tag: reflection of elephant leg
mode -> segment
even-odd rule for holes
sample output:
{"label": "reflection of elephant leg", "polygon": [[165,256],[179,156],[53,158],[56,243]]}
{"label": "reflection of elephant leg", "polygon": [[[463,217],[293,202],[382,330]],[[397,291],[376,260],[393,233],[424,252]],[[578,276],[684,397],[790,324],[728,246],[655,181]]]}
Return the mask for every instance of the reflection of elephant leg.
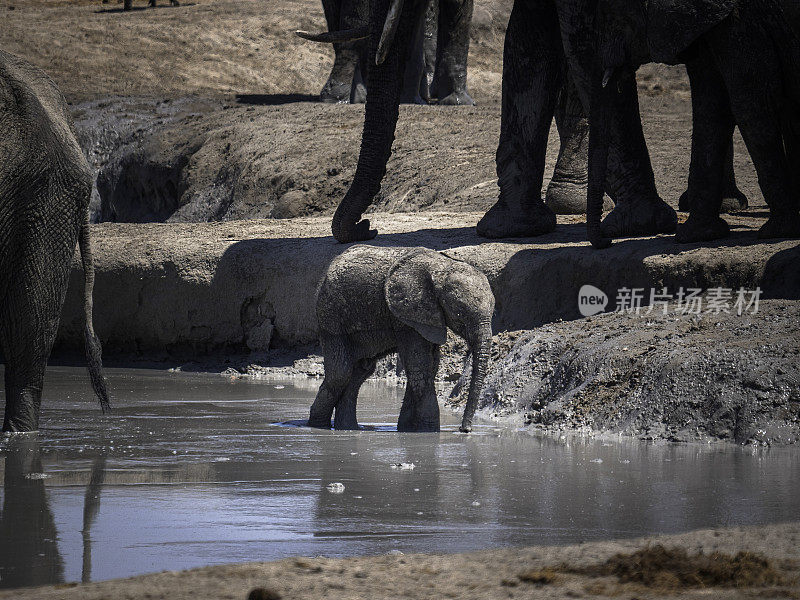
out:
{"label": "reflection of elephant leg", "polygon": [[440,414],[435,388],[435,377],[438,367],[440,351],[438,346],[427,341],[415,331],[409,329],[398,333],[398,351],[402,359],[407,378],[406,391],[398,423],[398,431],[411,431],[438,432],[440,428]]}
{"label": "reflection of elephant leg", "polygon": [[724,83],[710,56],[701,52],[698,56],[687,63],[687,72],[691,83],[693,124],[691,158],[687,195],[690,214],[686,222],[677,227],[676,240],[680,242],[707,241],[729,236],[729,226],[719,215],[722,199],[723,179],[726,157],[734,127],[734,121]]}
{"label": "reflection of elephant leg", "polygon": [[[770,209],[770,219],[759,229],[759,238],[800,237],[800,193],[793,188],[788,157],[784,146],[782,126],[782,104],[785,91],[783,85],[782,58],[777,55],[772,34],[760,33],[760,29],[748,25],[744,19],[751,17],[755,23],[758,15],[751,14],[735,20],[729,19],[726,26],[713,29],[709,34],[709,45],[727,87],[732,112],[753,161],[764,198]],[[753,72],[759,72],[758,88],[754,88]]]}
{"label": "reflection of elephant leg", "polygon": [[[567,77],[558,99],[555,111],[555,118],[560,140],[560,147],[557,161],[552,178],[546,192],[546,205],[557,214],[582,214],[586,212],[586,205],[588,181],[588,159],[589,124],[572,78]],[[605,210],[609,210],[614,206],[609,203]]]}
{"label": "reflection of elephant leg", "polygon": [[91,581],[91,528],[99,512],[100,492],[104,481],[105,469],[107,458],[104,453],[93,462],[90,478],[90,482],[87,486],[84,501],[83,524],[82,532],[83,548],[82,574],[81,579],[82,583],[87,583]]}
{"label": "reflection of elephant leg", "polygon": [[321,338],[324,360],[324,378],[310,410],[308,426],[329,429],[334,410],[341,398],[351,378],[353,370],[353,364],[344,339],[340,336],[327,336],[322,333]]}
{"label": "reflection of elephant leg", "polygon": [[549,2],[514,2],[505,40],[502,86],[501,132],[496,158],[498,181],[500,192],[497,203],[483,216],[477,227],[478,234],[485,237],[496,238],[538,235],[552,231],[556,224],[555,214],[542,202],[541,196],[546,148],[557,96],[563,80],[563,56],[555,7]]}
{"label": "reflection of elephant leg", "polygon": [[439,8],[437,56],[434,79],[432,86],[432,94],[439,99],[439,104],[448,105],[474,105],[474,101],[467,91],[467,60],[470,40],[469,33],[473,10],[473,0],[439,0]]}
{"label": "reflection of elephant leg", "polygon": [[376,365],[376,359],[363,359],[355,364],[352,375],[340,399],[335,408],[334,425],[334,429],[339,430],[352,430],[359,429],[356,412],[358,393],[363,383],[371,376],[375,369]]}

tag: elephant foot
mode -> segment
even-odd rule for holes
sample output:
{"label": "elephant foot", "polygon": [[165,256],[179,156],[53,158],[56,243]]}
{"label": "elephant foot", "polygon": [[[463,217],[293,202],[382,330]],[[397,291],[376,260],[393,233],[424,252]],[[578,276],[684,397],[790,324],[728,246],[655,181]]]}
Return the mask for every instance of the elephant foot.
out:
{"label": "elephant foot", "polygon": [[556,216],[543,202],[537,202],[527,210],[521,211],[511,209],[504,203],[498,200],[481,219],[477,225],[478,236],[495,239],[517,237],[528,237],[541,235],[552,232],[556,226]]}
{"label": "elephant foot", "polygon": [[796,213],[792,215],[771,216],[763,226],[759,230],[758,237],[763,239],[782,238],[796,238],[800,237],[800,215]]}
{"label": "elephant foot", "polygon": [[[746,209],[749,205],[747,197],[737,188],[725,193],[723,197],[721,206],[720,213],[730,213]],[[678,208],[680,211],[687,212],[691,211],[688,194],[685,190],[679,199]]]}
{"label": "elephant foot", "polygon": [[611,238],[647,236],[662,233],[671,233],[676,230],[677,222],[677,215],[674,209],[661,199],[657,197],[644,200],[633,200],[618,203],[602,222],[601,229],[603,237]]}
{"label": "elephant foot", "polygon": [[424,423],[402,424],[398,421],[397,431],[401,432],[440,433],[440,427],[439,423]]}
{"label": "elephant foot", "polygon": [[[545,199],[545,204],[549,208],[556,214],[586,214],[587,191],[588,185],[586,182],[578,183],[568,180],[556,179],[554,176],[547,188]],[[608,212],[614,208],[614,204],[608,196],[605,196],[603,210]]]}
{"label": "elephant foot", "polygon": [[748,208],[749,204],[748,200],[744,193],[737,188],[735,187],[724,194],[721,207],[721,213],[730,213],[746,209]]}
{"label": "elephant foot", "polygon": [[676,242],[681,243],[703,242],[708,241],[725,238],[730,235],[730,228],[726,221],[719,217],[715,217],[710,219],[704,219],[690,215],[686,222],[678,225],[675,237]]}
{"label": "elephant foot", "polygon": [[366,103],[367,93],[367,89],[363,83],[358,83],[353,87],[350,101],[354,104],[362,104]]}
{"label": "elephant foot", "polygon": [[331,422],[330,418],[326,419],[316,417],[318,418],[309,418],[308,423],[308,427],[314,428],[327,429],[331,429]]}
{"label": "elephant foot", "polygon": [[344,430],[360,430],[360,427],[356,421],[352,421],[338,422],[334,419],[334,429],[339,431]]}
{"label": "elephant foot", "polygon": [[348,83],[337,83],[328,81],[320,92],[320,101],[324,103],[336,104],[349,103],[351,96],[351,85]]}
{"label": "elephant foot", "polygon": [[439,100],[438,105],[459,105],[474,106],[475,102],[466,90],[454,92]]}
{"label": "elephant foot", "polygon": [[407,95],[403,94],[400,99],[400,104],[428,105],[427,103],[420,94],[411,95]]}

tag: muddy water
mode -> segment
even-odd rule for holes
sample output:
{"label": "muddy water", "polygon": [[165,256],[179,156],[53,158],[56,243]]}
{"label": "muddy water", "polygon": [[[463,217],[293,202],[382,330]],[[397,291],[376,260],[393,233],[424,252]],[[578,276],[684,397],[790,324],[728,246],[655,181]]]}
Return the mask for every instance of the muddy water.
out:
{"label": "muddy water", "polygon": [[[340,556],[398,551],[452,552],[508,545],[562,543],[712,527],[776,522],[800,518],[800,453],[795,449],[760,450],[544,436],[480,426],[469,436],[457,434],[458,415],[444,412],[442,434],[400,434],[391,430],[402,397],[397,389],[376,383],[365,385],[360,403],[359,421],[376,427],[374,431],[336,432],[312,430],[285,423],[305,418],[319,381],[245,382],[210,376],[127,370],[110,370],[116,410],[103,418],[90,400],[84,371],[61,368],[48,371],[41,433],[0,440],[0,465],[3,483],[0,522],[0,587],[112,578],[219,563],[275,559],[292,555]],[[412,462],[414,469],[392,466]]]}

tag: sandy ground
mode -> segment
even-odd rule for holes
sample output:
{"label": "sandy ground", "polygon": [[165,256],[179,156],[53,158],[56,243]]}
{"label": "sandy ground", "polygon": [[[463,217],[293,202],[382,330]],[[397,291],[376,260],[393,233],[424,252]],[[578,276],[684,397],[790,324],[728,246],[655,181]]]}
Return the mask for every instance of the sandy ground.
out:
{"label": "sandy ground", "polygon": [[[70,584],[0,592],[0,598],[20,600],[81,599],[218,600],[337,599],[383,599],[398,598],[423,599],[455,598],[487,600],[517,598],[653,598],[700,599],[800,598],[800,523],[795,522],[754,528],[704,530],[676,535],[627,540],[587,543],[573,546],[512,548],[457,555],[388,555],[345,559],[313,558],[294,558],[273,562],[210,567],[178,572],[169,572],[90,584]],[[681,571],[668,569],[669,565],[656,563],[659,568],[634,566],[631,572],[655,575],[651,586],[635,581],[623,581],[619,575],[593,575],[594,567],[619,553],[626,554],[661,544],[667,549],[680,548],[690,555],[720,553],[732,556],[743,550],[766,557],[771,578],[781,583],[732,586],[688,586],[677,582]]]}
{"label": "sandy ground", "polygon": [[[79,137],[94,167],[99,170],[120,146],[128,146],[127,156],[115,156],[101,187],[107,203],[121,203],[104,220],[165,220],[180,206],[172,220],[209,220],[330,214],[347,189],[355,169],[363,117],[363,106],[324,106],[312,103],[326,79],[332,59],[331,48],[301,40],[291,32],[298,27],[312,29],[324,26],[320,0],[288,0],[267,5],[249,0],[199,0],[176,7],[143,8],[145,0],[136,0],[137,10],[122,14],[119,3],[81,0],[0,0],[5,25],[0,31],[0,47],[23,56],[50,74],[75,106]],[[375,210],[395,212],[416,210],[485,211],[497,198],[494,158],[499,132],[503,34],[513,0],[477,0],[473,24],[468,83],[478,107],[402,107],[394,149]],[[674,205],[685,187],[689,161],[690,111],[687,81],[683,67],[647,66],[639,72],[643,120],[661,196]],[[738,182],[756,210],[764,207],[752,166],[737,132],[735,157]],[[547,186],[558,149],[558,137],[552,130],[544,179]],[[171,109],[164,100],[181,105]]]}

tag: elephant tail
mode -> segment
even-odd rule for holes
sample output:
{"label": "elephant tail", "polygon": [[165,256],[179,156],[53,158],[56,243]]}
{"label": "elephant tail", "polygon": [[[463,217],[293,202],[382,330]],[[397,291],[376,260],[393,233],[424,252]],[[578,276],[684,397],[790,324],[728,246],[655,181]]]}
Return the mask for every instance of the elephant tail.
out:
{"label": "elephant tail", "polygon": [[87,365],[93,390],[99,401],[103,412],[111,409],[107,385],[102,370],[102,351],[100,342],[93,329],[93,304],[94,270],[90,239],[88,209],[85,218],[81,226],[79,237],[79,245],[84,275],[84,304],[85,326],[84,333],[85,337]]}

